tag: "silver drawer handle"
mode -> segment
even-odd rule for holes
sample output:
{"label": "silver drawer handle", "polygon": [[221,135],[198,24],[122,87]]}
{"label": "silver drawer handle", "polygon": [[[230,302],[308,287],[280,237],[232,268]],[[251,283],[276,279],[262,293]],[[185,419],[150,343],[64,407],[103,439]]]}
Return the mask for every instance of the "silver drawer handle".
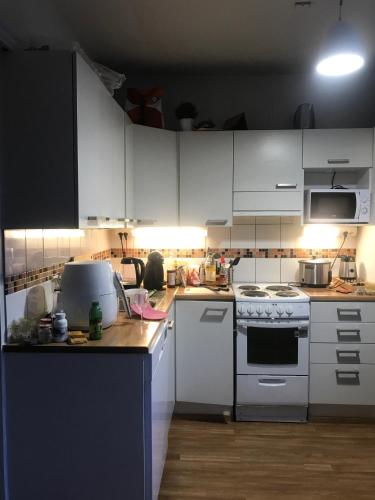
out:
{"label": "silver drawer handle", "polygon": [[227,224],[228,220],[226,219],[207,219],[205,223],[206,226],[223,226]]}
{"label": "silver drawer handle", "polygon": [[174,323],[174,320],[169,320],[167,326],[168,329],[171,330],[173,329],[175,321]]}
{"label": "silver drawer handle", "polygon": [[361,363],[360,362],[360,351],[358,350],[336,350],[336,354],[337,360],[338,363],[357,364]]}
{"label": "silver drawer handle", "polygon": [[337,308],[337,313],[339,322],[340,321],[362,321],[361,316],[361,310],[359,309],[347,309]]}
{"label": "silver drawer handle", "polygon": [[295,189],[297,188],[297,184],[281,183],[277,183],[275,187],[277,189]]}
{"label": "silver drawer handle", "polygon": [[203,313],[200,319],[200,322],[211,322],[220,323],[223,321],[228,310],[227,308],[206,308]]}
{"label": "silver drawer handle", "polygon": [[361,342],[360,330],[358,329],[352,329],[354,330],[346,329],[337,329],[337,337],[339,342]]}
{"label": "silver drawer handle", "polygon": [[358,370],[349,371],[335,370],[336,376],[336,381],[338,385],[360,385],[359,372]]}
{"label": "silver drawer handle", "polygon": [[346,164],[350,163],[350,160],[348,159],[329,159],[327,160],[328,164]]}
{"label": "silver drawer handle", "polygon": [[258,384],[262,386],[275,387],[285,386],[286,384],[286,380],[284,379],[273,379],[261,378],[263,379],[258,379]]}

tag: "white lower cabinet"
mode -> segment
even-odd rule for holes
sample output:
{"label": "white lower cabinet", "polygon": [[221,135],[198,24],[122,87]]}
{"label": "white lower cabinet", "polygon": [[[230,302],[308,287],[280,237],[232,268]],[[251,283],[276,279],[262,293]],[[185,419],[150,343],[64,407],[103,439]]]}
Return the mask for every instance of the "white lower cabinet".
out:
{"label": "white lower cabinet", "polygon": [[176,300],[176,401],[183,402],[224,405],[233,405],[233,303],[220,301],[192,301]]}
{"label": "white lower cabinet", "polygon": [[295,376],[257,375],[239,375],[236,377],[237,385],[237,403],[249,405],[251,404],[258,405],[296,405],[300,406],[302,404],[307,405],[308,399],[308,378],[305,376]]}
{"label": "white lower cabinet", "polygon": [[311,333],[310,356],[310,380],[309,401],[310,405],[337,405],[349,406],[356,405],[375,406],[375,400],[374,384],[375,378],[375,302],[316,302],[311,304]]}

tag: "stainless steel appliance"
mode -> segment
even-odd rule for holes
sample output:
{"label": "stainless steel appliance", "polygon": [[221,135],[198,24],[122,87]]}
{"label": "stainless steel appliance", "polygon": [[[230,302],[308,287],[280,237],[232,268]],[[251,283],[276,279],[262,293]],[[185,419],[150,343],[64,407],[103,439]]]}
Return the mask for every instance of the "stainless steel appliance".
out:
{"label": "stainless steel appliance", "polygon": [[299,278],[301,285],[305,286],[316,287],[324,287],[328,285],[330,280],[329,274],[331,267],[331,261],[328,259],[321,258],[319,259],[307,259],[299,260]]}
{"label": "stainless steel appliance", "polygon": [[365,189],[311,189],[305,191],[305,204],[304,208],[305,216],[305,223],[330,223],[359,224],[368,223],[370,215],[370,198],[369,191]]}
{"label": "stainless steel appliance", "polygon": [[235,379],[235,418],[240,421],[305,421],[307,417],[308,392],[309,342],[309,297],[295,287],[277,284],[233,284],[235,294],[236,308],[235,356],[236,360]]}
{"label": "stainless steel appliance", "polygon": [[341,256],[339,271],[339,277],[344,280],[349,281],[355,281],[357,278],[357,272],[356,265],[354,257],[350,256]]}

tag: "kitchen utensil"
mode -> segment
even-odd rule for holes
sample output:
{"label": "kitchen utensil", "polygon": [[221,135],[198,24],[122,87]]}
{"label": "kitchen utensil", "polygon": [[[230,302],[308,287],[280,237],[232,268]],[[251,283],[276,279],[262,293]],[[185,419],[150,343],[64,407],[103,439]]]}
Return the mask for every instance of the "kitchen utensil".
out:
{"label": "kitchen utensil", "polygon": [[357,278],[357,272],[356,265],[354,257],[350,256],[341,256],[339,271],[339,277],[344,280],[351,281],[355,281]]}
{"label": "kitchen utensil", "polygon": [[163,264],[164,260],[162,255],[159,252],[155,251],[148,254],[148,260],[146,266],[144,278],[144,287],[149,290],[155,289],[158,290],[163,290],[164,280],[164,273]]}
{"label": "kitchen utensil", "polygon": [[131,312],[127,296],[126,296],[124,288],[122,284],[121,276],[118,272],[114,272],[114,283],[117,293],[117,295],[120,300],[123,304],[123,309],[127,314],[128,318],[131,318]]}
{"label": "kitchen utensil", "polygon": [[299,271],[300,281],[302,286],[321,287],[326,287],[329,283],[329,274],[331,263],[329,259],[322,259],[309,259],[299,260]]}
{"label": "kitchen utensil", "polygon": [[124,266],[131,266],[131,270],[128,269],[124,269],[123,275],[127,276],[131,275],[132,270],[135,275],[135,279],[126,279],[122,284],[125,289],[138,288],[140,287],[143,280],[145,276],[145,266],[143,260],[133,257],[123,257],[120,263]]}
{"label": "kitchen utensil", "polygon": [[153,309],[151,305],[149,304],[146,305],[142,311],[138,304],[133,304],[131,307],[133,311],[137,314],[141,316],[142,313],[143,319],[150,320],[158,320],[165,319],[168,315],[166,312],[158,310]]}
{"label": "kitchen utensil", "polygon": [[89,311],[93,301],[98,301],[102,310],[103,316],[103,328],[109,327],[117,318],[118,308],[118,303],[116,290],[114,284],[113,272],[110,263],[106,261],[84,261],[76,262],[66,263],[64,269],[61,282],[61,300],[67,316],[68,324],[70,329],[85,330],[89,330]]}

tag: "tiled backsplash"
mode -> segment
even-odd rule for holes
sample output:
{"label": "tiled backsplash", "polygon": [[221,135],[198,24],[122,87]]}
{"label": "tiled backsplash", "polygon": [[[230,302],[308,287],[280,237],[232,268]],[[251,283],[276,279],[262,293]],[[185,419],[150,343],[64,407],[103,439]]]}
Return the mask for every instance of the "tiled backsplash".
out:
{"label": "tiled backsplash", "polygon": [[[234,272],[234,281],[269,282],[292,282],[298,280],[298,259],[312,256],[333,258],[341,243],[343,231],[348,230],[350,234],[341,253],[356,255],[356,228],[339,226],[301,226],[298,219],[274,217],[236,218],[232,228],[208,228],[207,237],[202,233],[194,238],[194,248],[176,248],[181,240],[173,237],[173,231],[168,237],[169,242],[174,243],[173,248],[150,248],[140,248],[141,238],[133,238],[130,229],[127,244],[127,255],[146,259],[151,250],[159,250],[165,258],[165,268],[172,265],[176,258],[198,265],[209,252],[216,252],[228,258],[238,256],[242,257]],[[28,297],[33,290],[38,289],[44,297],[41,309],[50,310],[52,292],[51,277],[62,271],[65,263],[72,257],[76,259],[112,259],[115,268],[121,270],[120,260],[122,253],[119,243],[118,230],[91,229],[74,231],[55,230],[39,231],[5,231],[5,277],[7,316],[7,324],[28,313]],[[333,273],[338,271],[338,260]]]}

